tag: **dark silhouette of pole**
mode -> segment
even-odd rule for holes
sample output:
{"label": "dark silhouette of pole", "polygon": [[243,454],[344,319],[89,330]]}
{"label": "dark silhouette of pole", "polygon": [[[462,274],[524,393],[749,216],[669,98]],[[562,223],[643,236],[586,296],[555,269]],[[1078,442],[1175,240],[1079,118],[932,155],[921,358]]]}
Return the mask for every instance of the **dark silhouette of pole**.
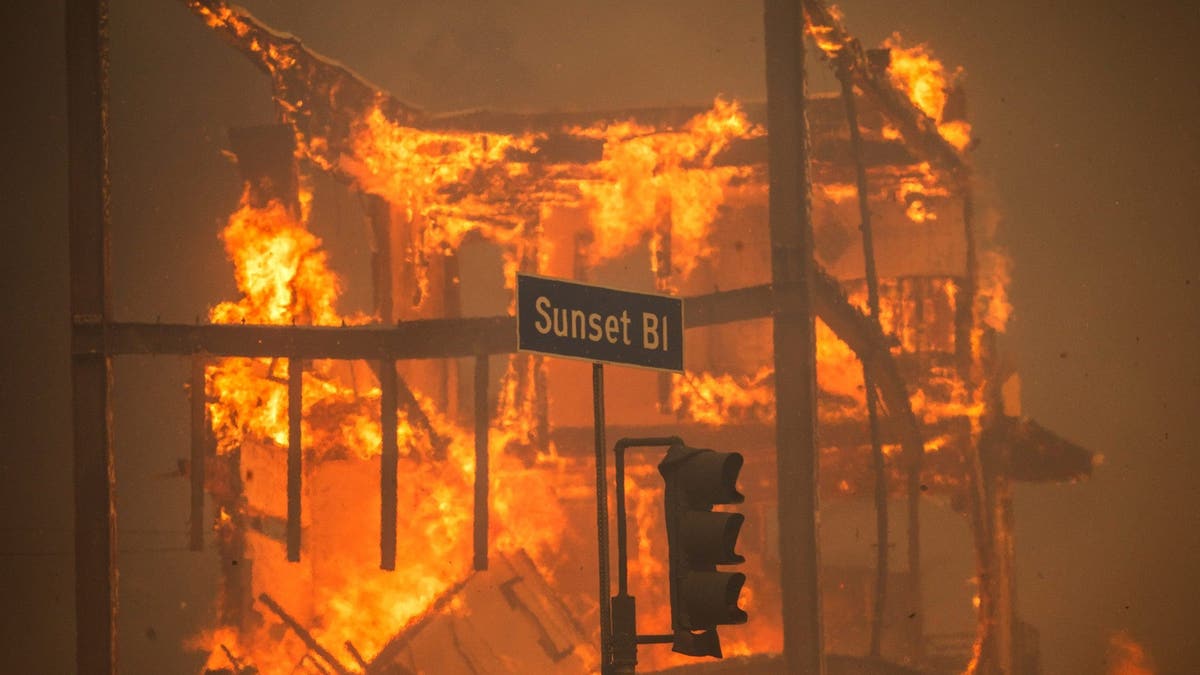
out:
{"label": "dark silhouette of pole", "polygon": [[[111,295],[109,285],[109,204],[107,106],[108,87],[107,28],[107,1],[70,0],[65,7],[68,155],[68,206],[70,273],[70,303],[74,338],[83,328],[104,331],[111,318]],[[111,357],[105,346],[97,352],[73,351],[71,365],[74,480],[76,671],[83,674],[116,673],[116,601],[117,597],[113,447],[111,429]]]}
{"label": "dark silhouette of pole", "polygon": [[764,13],[766,56],[769,183],[769,216],[773,287],[783,300],[776,307],[773,330],[776,382],[778,511],[784,670],[789,673],[819,675],[824,672],[819,579],[816,413],[815,343],[812,286],[814,271],[808,155],[808,134],[805,110],[804,18],[799,0],[766,0]]}

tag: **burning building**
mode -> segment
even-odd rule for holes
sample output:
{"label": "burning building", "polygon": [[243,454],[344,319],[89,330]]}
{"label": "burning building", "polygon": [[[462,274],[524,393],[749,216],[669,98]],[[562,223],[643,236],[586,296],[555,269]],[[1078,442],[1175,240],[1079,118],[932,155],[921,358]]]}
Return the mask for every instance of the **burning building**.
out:
{"label": "burning building", "polygon": [[[808,97],[798,202],[812,226],[806,253],[815,263],[799,292],[780,282],[771,177],[770,105],[717,98],[704,106],[568,113],[431,113],[386,92],[237,8],[212,0],[186,3],[208,27],[260,67],[271,83],[279,124],[230,130],[230,148],[246,188],[221,234],[241,296],[212,307],[208,325],[188,327],[106,324],[90,344],[102,353],[184,353],[193,358],[193,542],[213,527],[223,573],[213,621],[190,646],[208,652],[207,672],[591,672],[599,669],[603,600],[596,597],[589,365],[516,352],[511,290],[519,272],[683,296],[688,341],[684,374],[621,370],[609,374],[609,437],[679,434],[695,445],[742,451],[748,624],[725,633],[726,664],[699,666],[664,649],[642,648],[642,668],[779,672],[788,641],[781,616],[796,610],[783,581],[794,571],[781,543],[795,525],[780,496],[802,488],[779,479],[780,383],[805,378],[781,368],[778,319],[800,303],[814,314],[816,487],[824,504],[872,496],[877,555],[870,565],[827,559],[819,571],[819,618],[832,671],[1038,673],[1036,630],[1016,617],[1013,582],[1012,481],[1075,481],[1091,473],[1092,455],[1019,414],[1019,381],[995,345],[1009,315],[1007,258],[991,244],[991,218],[974,200],[964,91],[924,47],[905,47],[897,35],[880,50],[863,50],[833,9],[804,1],[805,29],[842,84],[841,92]],[[967,637],[931,634],[920,534],[925,505],[953,510],[967,521],[975,562],[975,632]],[[328,174],[359,195],[371,238],[372,313],[339,311],[339,282],[309,225],[312,174]],[[650,463],[631,464],[625,486],[634,521],[629,573],[647,631],[669,626],[660,482]],[[904,532],[904,563],[889,554],[892,531]]]}

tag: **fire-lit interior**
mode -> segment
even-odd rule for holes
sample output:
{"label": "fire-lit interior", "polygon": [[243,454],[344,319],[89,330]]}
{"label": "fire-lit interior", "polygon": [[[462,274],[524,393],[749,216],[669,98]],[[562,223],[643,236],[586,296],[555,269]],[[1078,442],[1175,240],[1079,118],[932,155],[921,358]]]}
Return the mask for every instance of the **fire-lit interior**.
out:
{"label": "fire-lit interior", "polygon": [[[599,664],[589,364],[516,352],[484,359],[484,377],[471,358],[432,358],[397,362],[398,519],[394,569],[380,569],[380,466],[387,416],[379,361],[308,360],[298,370],[285,358],[212,358],[202,362],[206,426],[212,437],[204,475],[223,572],[212,623],[187,645],[208,654],[207,672],[594,672]],[[343,327],[511,313],[515,274],[522,272],[684,297],[692,308],[711,295],[770,284],[771,255],[767,226],[767,136],[764,105],[721,97],[699,106],[599,112],[431,114],[380,89],[238,9],[214,0],[190,0],[193,13],[269,76],[279,124],[230,130],[231,156],[246,185],[220,234],[240,295],[211,307],[211,323]],[[839,13],[812,2],[807,26],[823,57],[839,72],[863,63],[883,93],[851,88],[861,141],[851,139],[844,98],[837,91],[809,98],[812,220],[814,230],[820,493],[826,503],[870,494],[882,476],[900,536],[889,558],[887,606],[873,620],[876,568],[826,562],[822,583],[825,649],[833,655],[864,655],[880,630],[878,658],[907,670],[862,672],[1035,672],[1038,633],[1014,614],[1011,481],[1071,482],[1090,475],[1094,456],[1020,415],[1020,379],[995,346],[1010,316],[1008,257],[991,239],[994,215],[975,204],[965,156],[972,134],[956,72],[898,34],[868,53],[844,30]],[[781,650],[778,532],[773,428],[775,408],[771,321],[766,313],[747,320],[696,322],[687,332],[686,373],[672,374],[613,368],[609,379],[609,437],[678,433],[696,446],[740,450],[747,458],[742,477],[747,624],[722,630],[726,661],[752,664]],[[309,230],[312,175],[329,174],[362,196],[370,226],[373,313],[339,311],[340,284],[319,238]],[[927,631],[917,533],[921,501],[962,515],[977,569],[973,578],[947,580],[976,621],[952,636]],[[632,464],[626,484],[632,518],[630,584],[639,600],[639,627],[669,626],[660,479],[650,459]],[[297,560],[288,560],[289,373],[301,372],[302,544]],[[478,569],[473,508],[480,382],[486,386],[489,522],[486,571]],[[883,475],[873,468],[864,367],[878,388]],[[856,164],[864,169],[874,242],[873,262],[864,259]],[[639,669],[685,667],[695,660],[652,646],[639,650]],[[867,277],[878,273],[879,312],[871,312]],[[1124,639],[1113,647],[1136,665],[1138,645]]]}

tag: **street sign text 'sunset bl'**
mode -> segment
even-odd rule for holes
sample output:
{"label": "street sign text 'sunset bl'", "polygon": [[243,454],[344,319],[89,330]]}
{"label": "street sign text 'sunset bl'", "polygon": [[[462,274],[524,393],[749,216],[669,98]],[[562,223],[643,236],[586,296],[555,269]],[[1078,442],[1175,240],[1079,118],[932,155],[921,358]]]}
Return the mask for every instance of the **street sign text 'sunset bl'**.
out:
{"label": "street sign text 'sunset bl'", "polygon": [[683,371],[683,320],[681,299],[667,296],[617,290],[534,276],[517,275],[517,292],[518,346],[520,350],[612,363],[675,371]]}

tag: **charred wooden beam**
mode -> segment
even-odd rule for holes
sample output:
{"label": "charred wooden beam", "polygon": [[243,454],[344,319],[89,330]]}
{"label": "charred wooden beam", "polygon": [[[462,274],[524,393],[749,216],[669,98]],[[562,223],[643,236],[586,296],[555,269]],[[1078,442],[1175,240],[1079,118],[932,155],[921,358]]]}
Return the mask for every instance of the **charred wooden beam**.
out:
{"label": "charred wooden beam", "polygon": [[397,503],[399,451],[398,446],[397,392],[398,378],[395,361],[385,360],[379,363],[379,376],[381,392],[381,425],[382,443],[380,467],[381,512],[380,519],[380,568],[386,570],[395,570],[397,542]]}
{"label": "charred wooden beam", "polygon": [[[696,116],[709,112],[710,106],[646,107],[603,111],[522,113],[481,110],[432,115],[394,97],[345,68],[305,47],[296,37],[276,32],[242,9],[216,0],[186,0],[188,6],[271,78],[275,97],[289,122],[306,135],[325,139],[329,145],[325,159],[334,160],[339,152],[348,152],[352,126],[377,106],[389,120],[421,130],[457,133],[512,134],[540,134],[532,150],[509,150],[507,161],[549,164],[590,164],[602,158],[604,140],[580,135],[572,130],[633,120],[665,129],[679,129]],[[840,116],[837,98],[813,97],[808,101],[812,118],[820,120],[811,152],[814,162],[849,165],[851,149],[836,123]],[[864,143],[863,156],[868,165],[904,166],[917,160],[905,143],[871,138]],[[766,137],[734,140],[713,162],[718,166],[766,164]],[[877,96],[863,101],[864,118],[877,129],[885,118],[895,117],[895,101]],[[747,103],[742,107],[750,122],[760,126],[766,123],[766,103]],[[913,114],[921,114],[896,91]]]}
{"label": "charred wooden beam", "polygon": [[[305,48],[297,38],[270,29],[240,8],[234,8],[220,0],[185,0],[187,5],[230,44],[241,51],[272,79],[277,103],[293,117],[301,120],[312,134],[332,139],[347,138],[350,124],[362,114],[378,105],[390,119],[411,123],[424,115],[419,109],[389,96],[379,96],[379,90],[344,67]],[[316,101],[322,101],[326,105],[311,105]]]}
{"label": "charred wooden beam", "polygon": [[1008,447],[1011,454],[1011,465],[1010,474],[1013,480],[1036,482],[1075,482],[1091,476],[1095,461],[1095,455],[1086,449],[1057,435],[1032,419],[1005,416],[996,420],[994,424],[985,430],[981,445],[986,448]]}
{"label": "charred wooden beam", "polygon": [[[244,675],[248,670],[252,673],[256,671],[247,667],[223,642],[219,647],[225,655],[227,659],[233,667],[233,675]],[[220,673],[225,671],[206,670],[204,675],[209,675],[209,673]]]}
{"label": "charred wooden beam", "polygon": [[924,444],[919,423],[912,411],[906,383],[890,350],[891,340],[883,334],[878,324],[867,317],[848,301],[841,286],[833,277],[820,273],[815,276],[817,310],[820,317],[858,356],[872,372],[875,383],[879,386],[882,400],[889,414],[897,417],[902,421],[905,432],[901,442],[907,456],[912,456],[924,452]]}
{"label": "charred wooden beam", "polygon": [[397,375],[396,384],[397,401],[405,410],[409,420],[419,429],[425,432],[429,440],[433,458],[444,459],[450,441],[438,432],[420,405],[405,379]]}
{"label": "charred wooden beam", "polygon": [[929,161],[937,169],[947,174],[951,185],[962,184],[966,182],[966,166],[961,155],[940,133],[935,122],[913,104],[907,95],[894,87],[884,72],[872,64],[861,44],[845,27],[822,0],[803,0],[804,11],[810,30],[821,34],[822,39],[818,41],[825,56],[846,72],[856,86],[896,125],[909,148],[922,159]]}
{"label": "charred wooden beam", "polygon": [[293,355],[288,358],[288,422],[287,491],[287,561],[298,562],[300,558],[302,521],[302,434],[302,406],[303,360]]}
{"label": "charred wooden beam", "polygon": [[[890,350],[892,340],[884,334],[876,323],[850,303],[838,280],[818,270],[813,276],[813,300],[816,313],[866,364],[880,389],[883,402],[889,414],[902,420],[905,431],[901,441],[908,456],[922,452],[924,445],[919,423],[912,411],[906,383]],[[769,285],[760,285],[685,299],[685,316],[688,328],[771,316],[782,305],[789,302],[793,291],[777,289]]]}
{"label": "charred wooden beam", "polygon": [[364,658],[360,652],[350,640],[345,640],[344,646],[360,669],[365,672],[369,666],[368,662]]}
{"label": "charred wooden beam", "polygon": [[130,323],[110,323],[103,325],[80,321],[75,324],[73,351],[75,355],[100,355],[171,354],[186,356],[201,352],[214,356],[236,356],[261,357],[294,355],[306,359],[416,359],[466,357],[481,353],[492,354],[516,352],[516,330],[514,317],[502,316],[485,318],[433,319],[404,322],[394,326],[326,327],[212,324],[208,325]]}
{"label": "charred wooden beam", "polygon": [[[111,318],[111,293],[109,283],[109,250],[108,107],[107,0],[79,0],[66,3],[65,30],[67,93],[67,123],[68,239],[70,263],[70,306],[75,336],[82,331],[103,329]],[[82,673],[116,673],[117,603],[114,478],[111,395],[112,377],[111,360],[104,350],[86,354],[74,353],[71,362],[74,494],[76,668]]]}
{"label": "charred wooden beam", "polygon": [[263,593],[258,597],[260,601],[299,637],[310,650],[320,656],[333,670],[341,675],[348,675],[352,672],[347,668],[315,639],[306,629],[268,594]]}
{"label": "charred wooden beam", "polygon": [[[695,117],[711,111],[711,105],[674,105],[670,106],[652,106],[611,110],[514,112],[483,109],[429,116],[418,121],[422,129],[457,132],[497,133],[515,135],[530,133],[547,134],[550,140],[559,135],[568,135],[570,140],[551,140],[550,144],[561,142],[573,143],[582,141],[585,137],[567,134],[568,130],[606,126],[631,120],[660,129],[680,129]],[[844,130],[841,102],[837,97],[819,94],[806,98],[812,132],[830,141]],[[766,102],[746,101],[739,105],[751,125],[764,126],[767,120]],[[886,117],[873,100],[862,100],[862,123],[876,129],[881,128]],[[761,148],[754,163],[766,163],[766,137],[759,137],[755,143]],[[585,147],[597,147],[587,143]]]}
{"label": "charred wooden beam", "polygon": [[[335,327],[242,325],[190,325],[135,323],[111,323],[104,326],[82,322],[75,325],[73,345],[74,353],[119,355],[158,354],[265,357],[294,355],[306,359],[417,359],[466,357],[481,354],[504,354],[516,352],[516,324],[512,316],[480,318],[434,319],[404,322],[395,326]],[[911,421],[911,430],[905,437],[906,448],[922,447],[919,429],[908,402],[905,383],[889,350],[891,341],[847,299],[837,280],[821,272],[814,276],[814,305],[817,313],[860,357],[870,362],[889,413]],[[693,328],[771,316],[792,300],[790,291],[763,285],[685,298],[686,327]]]}
{"label": "charred wooden beam", "polygon": [[266,538],[270,539],[281,546],[286,547],[287,537],[287,519],[246,505],[241,519],[237,527],[243,527],[247,532],[252,531]]}
{"label": "charred wooden beam", "polygon": [[399,632],[389,640],[370,663],[365,672],[369,675],[389,675],[397,669],[395,662],[415,637],[428,626],[432,619],[448,606],[453,599],[463,590],[474,575],[473,571],[466,578],[443,591],[420,616],[410,622]]}
{"label": "charred wooden beam", "polygon": [[474,418],[475,466],[474,489],[474,545],[473,566],[476,571],[488,570],[489,492],[489,430],[490,426],[489,387],[489,358],[485,355],[480,355],[475,358],[474,378]]}

